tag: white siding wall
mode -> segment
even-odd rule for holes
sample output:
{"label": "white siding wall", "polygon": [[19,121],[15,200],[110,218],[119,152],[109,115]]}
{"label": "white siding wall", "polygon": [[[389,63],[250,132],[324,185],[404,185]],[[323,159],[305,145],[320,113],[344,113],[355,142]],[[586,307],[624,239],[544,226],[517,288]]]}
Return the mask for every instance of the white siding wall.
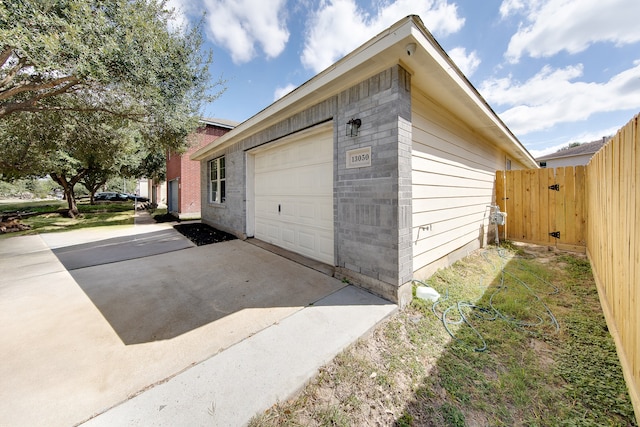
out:
{"label": "white siding wall", "polygon": [[[506,155],[467,128],[464,124],[434,104],[419,92],[415,91],[412,98],[413,145],[412,150],[413,232],[413,267],[415,272],[473,241],[485,241],[488,225],[489,205],[493,202],[495,170],[505,169]],[[511,159],[513,169],[519,168],[519,164]]]}

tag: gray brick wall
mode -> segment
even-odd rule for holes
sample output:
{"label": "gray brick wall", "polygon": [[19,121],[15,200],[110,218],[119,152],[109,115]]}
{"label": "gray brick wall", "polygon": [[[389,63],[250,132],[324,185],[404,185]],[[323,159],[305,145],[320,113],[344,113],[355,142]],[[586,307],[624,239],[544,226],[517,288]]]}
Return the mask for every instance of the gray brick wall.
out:
{"label": "gray brick wall", "polygon": [[[224,150],[206,160],[201,162],[201,213],[202,221],[218,228],[236,235],[241,238],[245,238],[246,222],[246,210],[245,197],[246,179],[245,166],[246,158],[244,152],[238,151]],[[208,161],[225,154],[226,174],[226,201],[222,204],[215,204],[209,203],[208,166]]]}
{"label": "gray brick wall", "polygon": [[[242,237],[246,229],[246,158],[245,151],[329,120],[334,120],[334,195],[335,253],[339,276],[350,278],[377,293],[388,298],[398,300],[398,288],[412,279],[411,206],[411,109],[410,76],[401,66],[395,66],[303,111],[298,113],[262,131],[213,154],[202,162],[202,217],[205,222]],[[227,192],[225,205],[208,204],[207,161],[224,154],[227,160]],[[346,150],[370,146],[372,154],[371,167],[346,169]],[[352,118],[361,118],[362,124],[357,137],[346,137],[346,122]]]}
{"label": "gray brick wall", "polygon": [[[338,104],[340,108],[335,119],[338,128],[337,141],[337,165],[335,179],[335,229],[337,262],[338,266],[397,287],[411,280],[412,271],[411,223],[411,110],[410,76],[403,68],[396,66],[340,94]],[[349,149],[371,147],[372,162],[370,167],[346,169],[346,153]],[[359,135],[355,137],[346,136],[344,131],[347,120],[358,117],[362,122]]]}

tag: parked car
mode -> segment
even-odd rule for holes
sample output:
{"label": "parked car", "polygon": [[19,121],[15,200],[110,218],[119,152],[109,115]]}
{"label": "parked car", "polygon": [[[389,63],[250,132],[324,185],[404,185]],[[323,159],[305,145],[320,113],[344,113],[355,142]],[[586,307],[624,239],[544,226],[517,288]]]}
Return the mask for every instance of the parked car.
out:
{"label": "parked car", "polygon": [[131,200],[135,201],[136,200],[139,202],[147,202],[150,200],[146,197],[141,196],[134,194],[127,194],[128,199]]}
{"label": "parked car", "polygon": [[129,200],[128,195],[123,193],[113,192],[99,192],[101,193],[96,193],[94,197],[94,200],[117,201],[124,201]]}

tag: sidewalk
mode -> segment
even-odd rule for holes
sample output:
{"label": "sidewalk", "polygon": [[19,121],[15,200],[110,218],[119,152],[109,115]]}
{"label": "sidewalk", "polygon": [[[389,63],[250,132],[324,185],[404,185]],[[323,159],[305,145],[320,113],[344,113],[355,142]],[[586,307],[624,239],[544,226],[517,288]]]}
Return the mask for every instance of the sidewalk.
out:
{"label": "sidewalk", "polygon": [[196,248],[168,224],[137,224],[133,226],[118,226],[12,238],[0,240],[0,334],[3,338],[0,369],[0,424],[16,426],[40,425],[69,426],[84,422],[88,425],[244,425],[253,416],[300,389],[327,362],[396,309],[397,305],[240,239]]}
{"label": "sidewalk", "polygon": [[146,210],[138,210],[134,215],[134,223],[136,226],[139,225],[143,225],[156,224],[156,222],[153,218],[153,214]]}
{"label": "sidewalk", "polygon": [[319,368],[330,361],[340,352],[396,310],[397,306],[353,286],[348,286],[297,312],[287,318],[190,369],[83,424],[87,427],[152,425],[159,426],[245,426],[253,416],[264,411],[276,403],[289,398],[315,376]]}

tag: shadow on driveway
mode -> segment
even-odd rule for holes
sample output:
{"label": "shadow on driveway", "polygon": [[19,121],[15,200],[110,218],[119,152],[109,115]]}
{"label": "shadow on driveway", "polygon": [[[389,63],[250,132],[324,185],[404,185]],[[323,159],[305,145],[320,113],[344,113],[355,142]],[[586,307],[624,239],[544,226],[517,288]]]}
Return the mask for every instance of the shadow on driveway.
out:
{"label": "shadow on driveway", "polygon": [[[180,250],[186,239],[171,228],[146,225],[133,227],[117,227],[17,237],[0,241],[0,360],[0,376],[3,382],[0,392],[0,424],[63,426],[76,425],[167,379],[270,329],[276,329],[289,318],[313,318],[305,323],[293,322],[292,328],[300,330],[302,338],[270,338],[267,343],[287,354],[281,372],[289,372],[291,351],[335,345],[339,334],[355,339],[364,332],[353,333],[354,326],[378,311],[385,313],[396,306],[374,297],[353,300],[336,291],[346,287],[345,283],[244,241],[236,240],[196,247],[189,244]],[[215,377],[211,388],[226,396],[234,389],[235,382],[220,383]],[[225,371],[243,371],[236,362],[220,367]],[[191,395],[181,414],[200,411],[191,409],[194,399]],[[300,387],[297,376],[279,375]],[[343,312],[347,317],[338,322],[334,312]],[[317,354],[300,356],[311,363]],[[260,354],[274,354],[268,345]],[[247,345],[253,351],[247,356],[256,357],[255,348]],[[164,407],[154,406],[157,414]],[[326,361],[322,358],[314,369]]]}
{"label": "shadow on driveway", "polygon": [[193,247],[195,245],[171,228],[147,233],[123,236],[68,246],[54,248],[53,252],[68,271],[89,267],[151,256]]}
{"label": "shadow on driveway", "polygon": [[[148,234],[108,240],[56,249],[55,253],[82,289],[126,345],[171,339],[229,315],[250,308],[262,308],[306,306],[346,285],[337,280],[242,241],[232,241],[178,250],[182,248],[180,239],[174,241],[163,232]],[[154,255],[137,258],[143,252]],[[167,253],[152,254],[161,248]]]}

